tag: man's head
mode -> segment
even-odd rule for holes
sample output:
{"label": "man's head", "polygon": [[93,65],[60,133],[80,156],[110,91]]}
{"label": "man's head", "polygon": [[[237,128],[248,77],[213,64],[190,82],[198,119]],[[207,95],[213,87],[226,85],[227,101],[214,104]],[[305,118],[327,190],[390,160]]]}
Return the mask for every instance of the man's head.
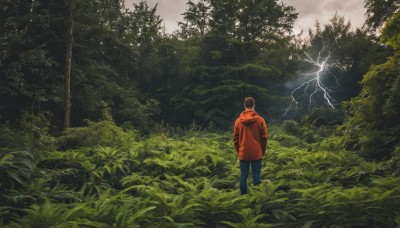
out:
{"label": "man's head", "polygon": [[247,97],[246,99],[245,97],[244,103],[244,107],[247,109],[254,109],[255,105],[255,100],[251,97]]}

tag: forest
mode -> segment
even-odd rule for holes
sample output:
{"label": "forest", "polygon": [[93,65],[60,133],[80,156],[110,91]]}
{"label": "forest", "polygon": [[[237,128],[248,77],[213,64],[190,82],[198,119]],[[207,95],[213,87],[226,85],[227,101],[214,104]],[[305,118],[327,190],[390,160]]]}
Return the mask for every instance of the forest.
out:
{"label": "forest", "polygon": [[[400,0],[364,0],[366,19],[363,27],[355,28],[342,15],[332,15],[328,24],[309,24],[309,30],[295,34],[293,27],[299,15],[294,7],[276,0],[190,0],[175,31],[167,33],[156,5],[151,6],[145,1],[128,4],[123,0],[0,0],[0,227],[300,227],[400,227]],[[249,178],[249,194],[241,195],[239,189],[239,162],[232,140],[233,123],[243,110],[243,99],[250,96],[256,99],[256,111],[266,119],[269,134],[268,147],[262,162],[261,183],[255,187]]]}

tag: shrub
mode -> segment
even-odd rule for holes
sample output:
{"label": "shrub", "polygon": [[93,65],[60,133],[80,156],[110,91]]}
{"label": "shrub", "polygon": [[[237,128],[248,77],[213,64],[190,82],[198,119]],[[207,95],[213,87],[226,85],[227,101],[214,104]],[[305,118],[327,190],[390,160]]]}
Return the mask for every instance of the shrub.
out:
{"label": "shrub", "polygon": [[129,146],[131,142],[135,141],[136,135],[133,131],[124,131],[121,127],[116,126],[112,121],[106,120],[101,122],[93,123],[89,123],[89,125],[85,127],[69,128],[65,130],[63,135],[60,139],[60,144],[62,149],[83,147],[100,146],[107,146],[114,147]]}
{"label": "shrub", "polygon": [[19,137],[14,139],[19,141],[15,143],[22,144],[25,150],[33,151],[37,152],[49,151],[53,150],[57,148],[57,142],[55,138],[50,133],[51,126],[50,121],[50,114],[46,113],[41,113],[35,114],[24,112],[22,115],[20,122],[20,126]]}
{"label": "shrub", "polygon": [[313,126],[306,126],[308,127],[302,126],[300,124],[293,120],[287,120],[282,123],[281,127],[284,133],[294,136],[309,143],[315,142],[315,138],[313,130],[309,129]]}
{"label": "shrub", "polygon": [[17,137],[15,129],[12,128],[10,123],[7,120],[6,122],[0,123],[0,147],[8,147],[12,146],[13,142],[19,137]]}
{"label": "shrub", "polygon": [[274,140],[279,142],[282,146],[287,147],[292,147],[297,146],[302,147],[306,145],[306,142],[294,136],[286,134],[279,133],[270,138],[272,138]]}

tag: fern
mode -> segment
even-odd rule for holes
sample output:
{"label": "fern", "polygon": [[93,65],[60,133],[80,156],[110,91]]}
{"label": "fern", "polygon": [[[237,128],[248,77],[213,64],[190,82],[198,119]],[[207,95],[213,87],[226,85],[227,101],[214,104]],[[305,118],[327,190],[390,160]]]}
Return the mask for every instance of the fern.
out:
{"label": "fern", "polygon": [[220,223],[228,225],[235,228],[246,227],[267,227],[269,226],[266,224],[261,225],[256,222],[265,216],[265,214],[255,214],[254,210],[253,210],[249,208],[245,208],[236,213],[241,216],[242,216],[242,222],[240,223],[235,223],[227,221],[223,221]]}
{"label": "fern", "polygon": [[[392,176],[392,171],[385,162],[370,162],[351,152],[340,150],[320,149],[318,143],[310,144],[305,141],[293,146],[280,142],[273,136],[269,141],[269,148],[263,161],[262,174],[262,183],[257,186],[250,185],[250,194],[243,196],[239,195],[239,180],[240,172],[238,160],[228,133],[206,133],[200,126],[194,125],[190,128],[180,129],[175,133],[171,129],[168,134],[152,135],[135,142],[83,147],[61,151],[44,152],[39,158],[37,167],[32,157],[20,156],[32,165],[26,170],[12,165],[16,161],[2,154],[4,161],[0,167],[0,172],[16,174],[0,176],[15,185],[3,185],[0,207],[0,222],[13,226],[29,226],[41,223],[55,226],[82,227],[280,227],[362,227],[370,225],[378,227],[395,227],[399,224],[400,198],[399,179],[396,175]],[[24,208],[24,213],[18,213],[19,208]]]}
{"label": "fern", "polygon": [[17,220],[16,223],[24,227],[40,228],[45,227],[79,227],[78,223],[74,221],[69,220],[73,215],[73,214],[78,212],[78,210],[73,210],[69,211],[68,207],[63,204],[53,204],[46,200],[43,204],[39,205],[34,205],[29,208],[25,210],[27,214],[25,217]]}
{"label": "fern", "polygon": [[130,164],[128,157],[128,153],[115,148],[109,147],[100,147],[96,150],[96,154],[93,157],[94,160],[93,163],[96,164],[96,169],[93,173],[93,175],[101,179],[109,177],[110,179],[110,185],[114,185],[119,183],[119,177],[129,173],[131,169]]}
{"label": "fern", "polygon": [[35,166],[34,158],[29,152],[25,151],[18,151],[2,150],[0,153],[0,189],[7,189],[14,188],[16,184],[23,185],[25,181],[29,179]]}

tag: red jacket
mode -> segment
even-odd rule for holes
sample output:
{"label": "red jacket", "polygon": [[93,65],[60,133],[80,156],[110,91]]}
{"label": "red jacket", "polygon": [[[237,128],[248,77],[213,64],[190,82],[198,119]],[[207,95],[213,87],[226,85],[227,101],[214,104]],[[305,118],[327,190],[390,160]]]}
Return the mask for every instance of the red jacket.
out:
{"label": "red jacket", "polygon": [[235,121],[233,137],[233,141],[238,154],[240,160],[250,161],[262,159],[266,149],[268,136],[268,133],[265,120],[254,111],[252,110],[247,110],[242,112],[237,120]]}

